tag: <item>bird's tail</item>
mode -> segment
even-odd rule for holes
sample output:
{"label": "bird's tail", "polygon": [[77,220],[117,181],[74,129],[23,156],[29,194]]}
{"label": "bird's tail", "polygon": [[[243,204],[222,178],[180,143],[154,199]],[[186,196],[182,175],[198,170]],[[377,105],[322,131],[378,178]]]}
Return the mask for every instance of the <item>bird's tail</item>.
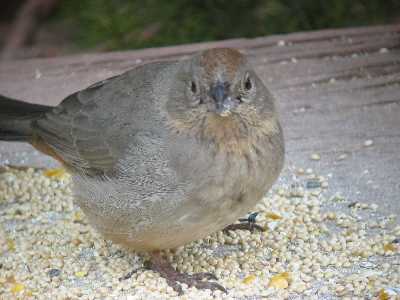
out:
{"label": "bird's tail", "polygon": [[29,141],[33,134],[32,127],[32,122],[43,117],[46,112],[52,109],[52,107],[43,105],[33,104],[13,99],[0,95],[0,140],[9,141]]}

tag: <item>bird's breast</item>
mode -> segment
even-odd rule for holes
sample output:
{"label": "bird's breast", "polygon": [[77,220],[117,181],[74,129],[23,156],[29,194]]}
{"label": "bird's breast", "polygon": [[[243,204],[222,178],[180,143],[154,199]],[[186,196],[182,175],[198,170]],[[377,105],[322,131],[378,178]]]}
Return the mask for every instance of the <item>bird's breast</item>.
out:
{"label": "bird's breast", "polygon": [[258,194],[266,192],[279,174],[283,161],[283,143],[281,130],[278,122],[274,120],[265,120],[256,124],[247,123],[230,118],[221,118],[216,116],[205,119],[197,127],[187,131],[180,131],[177,135],[175,146],[172,152],[172,156],[177,173],[182,180],[196,183],[195,190],[213,190],[214,195],[213,199],[227,196],[240,200],[246,199],[247,194]]}

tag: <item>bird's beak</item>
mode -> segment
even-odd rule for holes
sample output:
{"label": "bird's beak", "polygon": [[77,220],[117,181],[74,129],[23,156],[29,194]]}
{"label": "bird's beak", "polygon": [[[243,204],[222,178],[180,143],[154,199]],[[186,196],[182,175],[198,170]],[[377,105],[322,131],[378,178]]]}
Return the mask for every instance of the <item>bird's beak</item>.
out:
{"label": "bird's beak", "polygon": [[232,107],[233,108],[235,103],[234,102],[232,98],[229,94],[229,88],[226,84],[222,83],[217,83],[211,90],[211,96],[215,102],[216,110],[215,112],[219,115],[223,117],[224,117],[228,116],[231,112]]}

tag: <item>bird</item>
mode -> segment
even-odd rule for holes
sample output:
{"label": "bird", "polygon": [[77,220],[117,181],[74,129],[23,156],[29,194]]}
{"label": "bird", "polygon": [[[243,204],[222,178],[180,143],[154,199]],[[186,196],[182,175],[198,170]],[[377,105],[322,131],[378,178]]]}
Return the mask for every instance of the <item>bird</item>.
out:
{"label": "bird", "polygon": [[163,249],[173,249],[223,229],[253,208],[260,201],[280,175],[284,162],[284,138],[274,97],[255,71],[244,54],[233,48],[212,48],[195,53],[187,58],[143,64],[121,74],[96,83],[67,97],[55,107],[29,103],[0,95],[0,140],[27,142],[40,151],[58,160],[72,175],[74,201],[83,211],[92,226],[107,239],[138,252],[150,253],[149,267],[160,274],[177,293],[182,293],[181,282],[201,289],[226,290],[216,282],[203,280],[217,279],[212,274],[204,273],[190,275],[176,271],[161,254]]}

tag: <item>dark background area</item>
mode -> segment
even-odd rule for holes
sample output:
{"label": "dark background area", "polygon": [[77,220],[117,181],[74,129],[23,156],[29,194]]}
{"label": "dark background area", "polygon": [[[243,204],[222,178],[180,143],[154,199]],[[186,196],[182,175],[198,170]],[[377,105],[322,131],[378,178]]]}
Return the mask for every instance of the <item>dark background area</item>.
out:
{"label": "dark background area", "polygon": [[0,44],[3,59],[55,56],[79,52],[91,52],[132,49],[236,38],[248,38],[273,34],[322,29],[396,23],[400,21],[400,0],[266,0],[239,1],[217,0],[151,0],[143,1],[109,0],[21,0],[19,1],[3,1],[0,13]]}

